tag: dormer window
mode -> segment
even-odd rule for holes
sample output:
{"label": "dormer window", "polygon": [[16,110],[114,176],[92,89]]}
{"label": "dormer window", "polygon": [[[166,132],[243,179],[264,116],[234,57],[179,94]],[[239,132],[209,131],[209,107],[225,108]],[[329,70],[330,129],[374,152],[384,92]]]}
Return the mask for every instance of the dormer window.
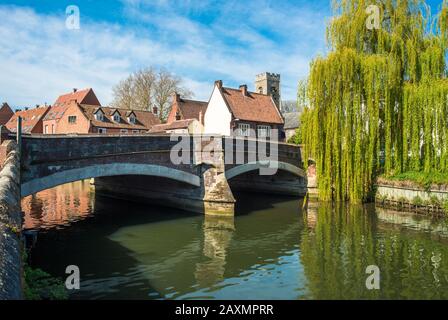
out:
{"label": "dormer window", "polygon": [[134,113],[132,112],[128,117],[128,119],[129,123],[134,124],[136,123],[136,118]]}
{"label": "dormer window", "polygon": [[120,113],[117,111],[116,110],[113,114],[113,121],[119,123],[121,119]]}
{"label": "dormer window", "polygon": [[100,109],[98,109],[94,115],[96,120],[99,121],[104,121],[104,112]]}

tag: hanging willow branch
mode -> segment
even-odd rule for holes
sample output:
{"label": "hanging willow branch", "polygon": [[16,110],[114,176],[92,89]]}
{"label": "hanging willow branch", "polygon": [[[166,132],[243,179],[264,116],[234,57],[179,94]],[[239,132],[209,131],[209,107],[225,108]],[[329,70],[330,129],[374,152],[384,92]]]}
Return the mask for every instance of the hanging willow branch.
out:
{"label": "hanging willow branch", "polygon": [[[302,136],[305,146],[304,155],[315,159],[318,173],[319,197],[323,200],[362,202],[368,200],[372,194],[375,178],[380,173],[392,174],[409,170],[448,171],[447,123],[448,119],[448,83],[446,79],[445,62],[448,14],[446,2],[442,4],[438,15],[431,17],[425,3],[419,0],[395,1],[338,0],[334,5],[336,17],[331,21],[327,29],[327,38],[331,50],[327,57],[318,57],[312,62],[308,83],[307,99],[309,103],[302,116]],[[367,13],[365,9],[372,4],[378,5],[383,18],[380,29],[369,30],[366,26]]]}

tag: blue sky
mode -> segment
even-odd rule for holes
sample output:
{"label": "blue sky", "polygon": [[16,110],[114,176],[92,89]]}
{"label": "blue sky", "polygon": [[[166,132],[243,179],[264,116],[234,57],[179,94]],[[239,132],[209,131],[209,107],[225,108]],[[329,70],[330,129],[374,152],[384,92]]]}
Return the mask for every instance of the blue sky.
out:
{"label": "blue sky", "polygon": [[[112,102],[112,86],[133,71],[148,66],[164,67],[184,79],[184,84],[195,93],[195,98],[205,100],[209,98],[214,81],[220,79],[229,87],[247,83],[252,90],[255,74],[266,71],[280,73],[282,77],[282,99],[294,99],[297,81],[307,75],[311,59],[317,55],[325,53],[325,25],[331,14],[330,0],[311,1],[263,0],[252,1],[236,0],[219,1],[197,0],[70,0],[26,0],[8,1],[0,0],[0,98],[0,102],[6,101],[13,106],[31,106],[45,102],[53,103],[57,96],[74,88],[93,87],[103,105]],[[80,10],[80,30],[70,30],[65,27],[66,16],[65,12],[67,5],[77,5]],[[435,1],[429,4],[437,6],[440,1]]]}

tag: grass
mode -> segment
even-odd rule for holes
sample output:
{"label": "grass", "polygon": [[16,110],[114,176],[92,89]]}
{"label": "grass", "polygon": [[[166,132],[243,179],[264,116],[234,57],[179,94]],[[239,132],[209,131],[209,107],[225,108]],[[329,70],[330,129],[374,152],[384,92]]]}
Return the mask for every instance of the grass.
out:
{"label": "grass", "polygon": [[423,172],[410,171],[402,173],[383,177],[386,179],[394,181],[407,181],[412,182],[426,189],[430,189],[431,185],[448,185],[448,172],[443,173],[437,172]]}

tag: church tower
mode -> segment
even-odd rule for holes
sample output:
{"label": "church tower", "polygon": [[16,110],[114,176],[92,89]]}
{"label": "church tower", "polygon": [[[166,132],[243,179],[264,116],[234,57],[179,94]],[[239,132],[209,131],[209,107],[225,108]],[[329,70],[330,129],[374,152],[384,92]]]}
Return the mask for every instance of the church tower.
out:
{"label": "church tower", "polygon": [[280,74],[277,74],[266,72],[256,76],[255,85],[255,92],[268,95],[271,95],[274,102],[279,110],[281,110],[281,103],[280,80]]}

